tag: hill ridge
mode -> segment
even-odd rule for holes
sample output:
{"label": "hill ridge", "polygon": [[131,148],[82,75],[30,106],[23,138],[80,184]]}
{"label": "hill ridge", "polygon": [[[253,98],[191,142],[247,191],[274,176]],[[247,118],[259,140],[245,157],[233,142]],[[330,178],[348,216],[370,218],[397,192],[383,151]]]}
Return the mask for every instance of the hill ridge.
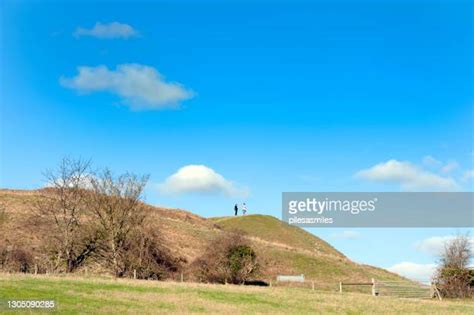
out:
{"label": "hill ridge", "polygon": [[[254,246],[262,265],[261,279],[272,280],[279,274],[305,274],[308,279],[314,279],[326,284],[332,289],[340,280],[366,281],[373,277],[383,280],[407,280],[399,276],[380,268],[355,263],[322,239],[302,229],[288,224],[272,216],[261,214],[207,218],[202,217],[186,210],[146,205],[153,225],[162,235],[167,247],[176,255],[183,258],[188,266],[204,252],[210,241],[222,234],[237,228],[244,231]],[[0,245],[5,242],[34,251],[40,246],[40,229],[26,223],[32,214],[33,203],[38,194],[37,190],[18,190],[0,189],[0,201],[5,207],[7,218],[4,228],[0,229]]]}

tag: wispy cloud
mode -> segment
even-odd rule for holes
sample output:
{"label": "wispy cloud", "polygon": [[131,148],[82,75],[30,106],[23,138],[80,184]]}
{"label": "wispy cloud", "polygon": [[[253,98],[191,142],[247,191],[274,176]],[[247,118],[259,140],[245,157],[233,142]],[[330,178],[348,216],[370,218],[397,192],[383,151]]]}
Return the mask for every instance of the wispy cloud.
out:
{"label": "wispy cloud", "polygon": [[423,164],[429,167],[433,167],[432,168],[436,167],[440,167],[442,164],[443,163],[432,156],[430,155],[423,157]]}
{"label": "wispy cloud", "polygon": [[73,34],[75,37],[88,36],[97,38],[102,39],[115,39],[119,38],[126,39],[138,36],[138,32],[131,26],[123,23],[115,22],[104,24],[97,22],[93,27],[89,29],[80,27],[77,28]]}
{"label": "wispy cloud", "polygon": [[442,172],[447,174],[459,168],[459,164],[455,161],[450,161],[444,165],[441,169]]}
{"label": "wispy cloud", "polygon": [[431,169],[439,170],[442,173],[447,174],[452,172],[460,167],[459,163],[455,160],[451,160],[445,163],[437,159],[430,155],[423,157],[423,165]]}
{"label": "wispy cloud", "polygon": [[65,87],[73,89],[83,93],[100,92],[107,92],[118,95],[122,99],[124,104],[129,106],[134,109],[147,109],[149,110],[176,107],[183,101],[193,97],[194,93],[176,82],[167,82],[163,76],[154,68],[150,66],[137,64],[122,64],[117,66],[114,70],[109,70],[105,65],[93,67],[84,66],[78,67],[78,74],[72,78],[60,77],[60,84]]}
{"label": "wispy cloud", "polygon": [[205,194],[220,194],[232,197],[248,197],[249,191],[246,187],[242,187],[229,180],[228,180],[211,168],[204,165],[187,165],[179,169],[173,174],[166,179],[163,183],[159,185],[159,191],[164,194],[177,195],[190,193]]}
{"label": "wispy cloud", "polygon": [[375,182],[390,183],[399,184],[402,190],[409,191],[426,191],[430,190],[439,191],[455,191],[460,189],[459,185],[453,178],[441,176],[435,173],[424,170],[417,166],[409,162],[394,160],[390,160],[378,164],[370,168],[362,170],[356,173],[356,177]]}

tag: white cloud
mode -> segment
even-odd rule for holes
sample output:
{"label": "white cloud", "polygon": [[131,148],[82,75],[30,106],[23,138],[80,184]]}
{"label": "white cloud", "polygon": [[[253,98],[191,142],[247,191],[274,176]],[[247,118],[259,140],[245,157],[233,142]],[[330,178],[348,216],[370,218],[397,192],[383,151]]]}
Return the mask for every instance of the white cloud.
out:
{"label": "white cloud", "polygon": [[440,169],[444,173],[449,173],[454,170],[458,168],[459,166],[459,164],[455,161],[450,161]]}
{"label": "white cloud", "polygon": [[77,187],[84,189],[93,189],[94,174],[85,174],[77,175],[73,175],[65,179],[61,178],[52,179],[46,182],[44,188],[59,188],[66,187],[70,188]]}
{"label": "white cloud", "polygon": [[351,230],[345,230],[339,233],[335,233],[331,235],[333,238],[344,239],[351,239],[349,240],[357,239],[361,237],[361,235],[359,232]]}
{"label": "white cloud", "polygon": [[415,243],[415,247],[418,251],[434,256],[439,256],[442,252],[446,243],[447,242],[453,239],[453,236],[434,236],[436,237],[431,237],[417,242]]}
{"label": "white cloud", "polygon": [[60,84],[65,87],[77,90],[80,92],[107,92],[115,94],[121,97],[125,104],[135,109],[158,109],[178,106],[180,102],[189,99],[193,97],[193,92],[184,88],[181,84],[174,82],[166,82],[163,76],[153,67],[139,64],[122,64],[117,66],[115,70],[110,70],[105,66],[90,67],[86,66],[78,67],[78,74],[73,78],[60,77]]}
{"label": "white cloud", "polygon": [[441,176],[431,172],[422,169],[408,162],[393,160],[389,160],[389,161],[378,164],[370,168],[358,172],[355,176],[375,182],[397,183],[401,186],[402,190],[409,191],[454,191],[459,189],[459,186],[455,180],[451,178]]}
{"label": "white cloud", "polygon": [[127,38],[138,36],[138,32],[130,25],[117,22],[107,23],[109,24],[104,24],[97,22],[93,28],[89,29],[78,27],[74,33],[74,37],[89,36],[94,37],[102,39],[113,39],[120,38],[129,39]]}
{"label": "white cloud", "polygon": [[180,168],[178,171],[167,178],[164,183],[160,184],[159,187],[160,192],[167,194],[183,194],[188,193],[211,194],[221,194],[234,197],[244,197],[248,196],[248,189],[243,187],[239,187],[234,183],[224,178],[223,176],[212,169],[204,165],[188,165]]}
{"label": "white cloud", "polygon": [[393,272],[410,279],[421,282],[429,282],[434,274],[436,270],[436,264],[420,264],[409,262],[403,262],[396,264],[391,267],[387,268],[389,271]]}
{"label": "white cloud", "polygon": [[[457,236],[451,235],[446,236],[438,236],[432,237],[419,241],[415,243],[415,248],[419,251],[429,255],[435,256],[439,256],[442,252],[446,243],[454,239]],[[470,243],[474,248],[474,238],[470,236]]]}

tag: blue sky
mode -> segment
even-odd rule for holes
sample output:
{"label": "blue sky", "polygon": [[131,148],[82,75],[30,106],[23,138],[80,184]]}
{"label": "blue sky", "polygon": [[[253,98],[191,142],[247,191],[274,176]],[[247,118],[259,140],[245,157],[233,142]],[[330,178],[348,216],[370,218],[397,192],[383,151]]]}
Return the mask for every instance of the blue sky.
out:
{"label": "blue sky", "polygon": [[[234,203],[247,201],[250,212],[281,216],[281,191],[438,191],[450,190],[473,191],[473,46],[472,3],[465,1],[306,1],[299,2],[245,1],[110,2],[6,1],[1,3],[0,79],[1,125],[0,187],[36,189],[44,184],[41,171],[54,166],[65,155],[92,158],[98,167],[107,166],[117,172],[131,171],[151,174],[145,200],[153,204],[184,208],[204,216],[230,215]],[[435,259],[423,245],[435,243],[459,231],[452,229],[321,229],[309,231],[325,239],[356,261],[387,267],[407,262],[423,265],[433,263]],[[400,270],[418,267],[403,265]]]}

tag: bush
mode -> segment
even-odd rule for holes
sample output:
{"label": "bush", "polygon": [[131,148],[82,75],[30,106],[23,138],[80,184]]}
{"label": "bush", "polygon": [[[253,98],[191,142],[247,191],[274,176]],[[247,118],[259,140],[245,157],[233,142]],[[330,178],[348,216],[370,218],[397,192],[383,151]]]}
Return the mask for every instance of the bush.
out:
{"label": "bush", "polygon": [[165,278],[170,274],[176,272],[181,269],[181,260],[174,257],[171,254],[166,248],[161,245],[163,243],[159,235],[150,228],[143,228],[145,229],[138,230],[131,236],[129,241],[125,248],[123,260],[124,262],[124,267],[122,272],[122,276],[129,277],[134,277],[134,270],[138,279],[146,279],[161,280]]}
{"label": "bush", "polygon": [[474,281],[474,277],[472,272],[468,269],[464,268],[449,267],[445,267],[439,271],[438,280],[438,286],[441,294],[446,297],[455,298],[465,298],[471,296],[471,285]]}
{"label": "bush", "polygon": [[0,269],[6,272],[18,272],[27,273],[32,271],[33,264],[33,257],[31,253],[21,248],[18,248],[11,245],[0,244]]}
{"label": "bush", "polygon": [[204,254],[193,263],[193,268],[198,280],[213,283],[226,283],[241,284],[247,281],[252,277],[256,276],[259,266],[256,254],[249,242],[241,232],[230,232],[222,235],[212,242],[207,249]]}
{"label": "bush", "polygon": [[249,276],[253,273],[256,265],[256,255],[253,249],[248,245],[237,245],[229,248],[227,259],[228,258],[230,273],[230,281],[234,283],[236,282],[241,283],[247,280]]}

